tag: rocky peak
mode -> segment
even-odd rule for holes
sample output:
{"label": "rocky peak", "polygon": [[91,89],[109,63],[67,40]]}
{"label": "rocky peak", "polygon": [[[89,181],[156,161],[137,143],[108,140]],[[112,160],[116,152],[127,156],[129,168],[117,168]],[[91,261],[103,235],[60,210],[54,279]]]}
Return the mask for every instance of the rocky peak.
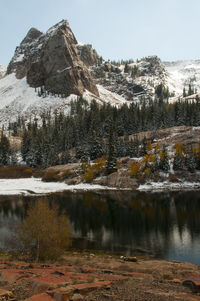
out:
{"label": "rocky peak", "polygon": [[26,76],[28,84],[32,87],[39,87],[43,86],[47,91],[58,94],[66,95],[66,96],[71,94],[82,95],[85,90],[88,90],[98,96],[98,91],[87,67],[81,59],[77,47],[77,41],[67,21],[63,20],[52,27],[44,34],[34,28],[30,29],[26,37],[16,49],[15,53],[7,69],[7,74],[15,73],[17,78],[20,79]]}
{"label": "rocky peak", "polygon": [[147,56],[149,57],[142,58],[142,59],[138,61],[137,66],[139,69],[142,76],[150,74],[152,77],[152,75],[157,76],[161,75],[162,76],[166,71],[164,66],[160,59],[156,56]]}
{"label": "rocky peak", "polygon": [[80,57],[80,58],[84,63],[87,67],[89,67],[95,65],[99,62],[100,59],[96,51],[92,47],[92,45],[88,44],[82,44],[78,43],[77,45],[78,53]]}
{"label": "rocky peak", "polygon": [[36,40],[42,35],[42,31],[41,33],[38,29],[34,28],[31,28],[28,32],[26,36],[21,43],[20,46],[24,45],[28,43],[30,44],[31,43],[35,40]]}

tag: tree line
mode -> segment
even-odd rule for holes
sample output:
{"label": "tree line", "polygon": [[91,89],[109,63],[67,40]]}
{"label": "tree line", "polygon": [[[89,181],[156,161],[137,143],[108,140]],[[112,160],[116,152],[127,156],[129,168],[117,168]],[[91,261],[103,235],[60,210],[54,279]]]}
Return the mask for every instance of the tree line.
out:
{"label": "tree line", "polygon": [[[161,92],[154,101],[150,99],[148,103],[144,102],[140,104],[135,103],[125,104],[118,108],[107,104],[100,105],[93,100],[90,104],[82,98],[75,102],[71,103],[69,115],[65,116],[62,111],[57,111],[52,114],[49,112],[43,113],[40,120],[36,119],[27,121],[19,117],[17,121],[9,124],[9,129],[13,134],[22,136],[21,154],[23,159],[28,166],[45,168],[53,165],[79,161],[85,162],[89,160],[94,160],[103,156],[109,157],[110,166],[114,166],[117,158],[125,156],[137,157],[145,155],[147,142],[145,138],[140,142],[136,134],[142,131],[152,131],[152,139],[157,130],[171,127],[184,125],[189,126],[200,126],[200,103],[199,98],[192,102],[187,101],[183,102],[179,101],[172,104],[162,98],[162,93]],[[8,165],[11,156],[10,149],[6,144],[6,137],[2,134],[0,148],[0,165]],[[135,135],[135,138],[130,139],[130,135]]]}

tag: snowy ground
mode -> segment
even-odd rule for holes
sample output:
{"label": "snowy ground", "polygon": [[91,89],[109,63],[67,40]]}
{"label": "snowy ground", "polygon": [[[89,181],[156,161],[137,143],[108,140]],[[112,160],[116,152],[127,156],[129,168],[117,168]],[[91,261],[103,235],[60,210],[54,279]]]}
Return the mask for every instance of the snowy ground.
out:
{"label": "snowy ground", "polygon": [[179,190],[177,191],[184,190],[196,190],[200,189],[200,183],[185,182],[175,183],[171,183],[167,181],[163,182],[153,182],[145,184],[139,186],[138,190],[143,191],[156,191],[173,190]]}
{"label": "snowy ground", "polygon": [[6,76],[0,80],[0,123],[6,124],[9,120],[14,122],[19,115],[23,115],[26,117],[32,116],[36,116],[40,114],[45,111],[49,110],[62,109],[66,113],[68,113],[70,109],[69,105],[71,101],[77,99],[77,95],[72,95],[66,98],[55,97],[53,96],[48,96],[44,98],[38,96],[34,88],[29,87],[26,81],[26,77],[20,80],[16,79],[15,74],[11,74]]}
{"label": "snowy ground", "polygon": [[[63,98],[49,95],[45,97],[39,97],[37,92],[26,83],[26,78],[20,79],[20,80],[16,78],[14,73],[1,78],[0,76],[0,124],[8,124],[9,121],[14,122],[21,115],[25,116],[25,118],[30,118],[30,116],[39,117],[41,113],[47,111],[52,110],[52,113],[55,110],[61,110],[67,115],[70,111],[70,105],[71,101],[77,100],[77,96],[72,94],[68,97]],[[101,97],[97,97],[91,93],[87,91],[82,96],[89,102],[94,99],[99,103],[109,103],[117,106],[127,102],[124,98],[116,94],[109,91],[103,87],[99,85],[98,88],[100,96]]]}
{"label": "snowy ground", "polygon": [[70,191],[87,190],[105,190],[107,189],[112,190],[112,188],[98,185],[82,184],[82,183],[78,185],[68,185],[62,182],[42,182],[41,179],[31,178],[26,178],[22,179],[0,179],[0,195],[16,195],[25,194],[23,195],[44,194],[51,193],[68,190]]}
{"label": "snowy ground", "polygon": [[175,92],[175,96],[180,96],[182,95],[184,86],[185,86],[187,92],[188,88],[189,83],[190,84],[196,88],[199,93],[200,89],[200,60],[185,60],[187,61],[166,62],[164,62],[165,67],[168,73],[167,84],[169,88],[170,92]]}

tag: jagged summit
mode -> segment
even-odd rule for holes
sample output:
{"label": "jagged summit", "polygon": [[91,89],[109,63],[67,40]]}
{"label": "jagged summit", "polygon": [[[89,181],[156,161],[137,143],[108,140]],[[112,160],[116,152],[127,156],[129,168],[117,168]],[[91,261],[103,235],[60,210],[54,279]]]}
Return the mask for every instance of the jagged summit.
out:
{"label": "jagged summit", "polygon": [[[81,56],[84,57],[81,50],[76,47],[78,43],[67,21],[62,19],[62,21],[50,28],[46,33],[42,33],[38,30],[34,28],[30,29],[25,38],[21,43],[19,47],[17,47],[14,55],[8,66],[7,74],[15,73],[18,80],[26,77],[28,84],[32,87],[43,87],[46,91],[67,96],[71,94],[82,95],[86,89],[87,90],[98,96],[98,91],[95,84],[85,63],[81,60]],[[92,51],[88,51],[89,54]]]}
{"label": "jagged summit", "polygon": [[28,32],[26,36],[22,41],[20,45],[21,46],[28,43],[31,43],[40,37],[43,33],[41,32],[37,29],[33,27],[34,28],[31,28]]}

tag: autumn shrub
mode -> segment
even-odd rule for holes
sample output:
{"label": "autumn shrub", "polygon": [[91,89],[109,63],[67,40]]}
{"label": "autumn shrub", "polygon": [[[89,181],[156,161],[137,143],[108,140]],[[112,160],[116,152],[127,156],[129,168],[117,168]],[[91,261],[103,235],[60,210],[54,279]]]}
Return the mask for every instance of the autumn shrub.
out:
{"label": "autumn shrub", "polygon": [[132,177],[136,177],[138,180],[141,176],[141,163],[136,161],[133,161],[129,167],[130,175]]}
{"label": "autumn shrub", "polygon": [[144,170],[144,176],[148,178],[150,178],[152,174],[151,169],[152,168],[148,167]]}
{"label": "autumn shrub", "polygon": [[85,162],[84,162],[81,164],[81,168],[84,173],[90,166],[89,163]]}
{"label": "autumn shrub", "polygon": [[59,171],[51,169],[47,170],[44,174],[42,178],[42,181],[47,182],[54,182],[61,181],[60,174],[59,176]]}
{"label": "autumn shrub", "polygon": [[68,170],[64,170],[61,174],[60,172],[60,180],[70,179],[75,177],[76,175],[74,171],[75,170],[70,169],[66,169]]}
{"label": "autumn shrub", "polygon": [[28,251],[31,256],[35,261],[44,260],[54,260],[60,257],[69,246],[71,242],[71,234],[72,230],[70,226],[69,221],[67,217],[59,213],[58,207],[54,205],[50,208],[48,201],[44,199],[39,199],[34,203],[29,206],[25,219],[19,225],[19,234],[18,232],[19,239],[23,246],[24,251]]}
{"label": "autumn shrub", "polygon": [[91,168],[95,177],[100,175],[105,172],[106,164],[106,158],[104,157],[100,157],[102,158],[99,158],[95,160],[93,166],[92,164]]}
{"label": "autumn shrub", "polygon": [[4,179],[15,178],[28,178],[33,176],[35,171],[35,169],[26,166],[20,165],[16,165],[11,166],[1,166],[0,169],[0,178]]}
{"label": "autumn shrub", "polygon": [[91,183],[93,181],[94,177],[94,173],[91,167],[90,167],[84,172],[83,179],[84,181],[88,183]]}

